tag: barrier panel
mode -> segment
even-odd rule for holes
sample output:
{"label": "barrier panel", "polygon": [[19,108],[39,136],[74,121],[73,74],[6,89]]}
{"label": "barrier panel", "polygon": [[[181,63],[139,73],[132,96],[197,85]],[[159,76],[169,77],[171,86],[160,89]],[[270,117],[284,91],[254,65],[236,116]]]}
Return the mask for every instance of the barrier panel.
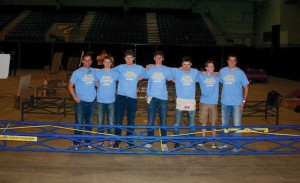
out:
{"label": "barrier panel", "polygon": [[[34,97],[34,99],[30,101],[23,101],[21,107],[21,121],[25,120],[24,119],[24,114],[50,114],[65,115],[63,116],[70,115],[74,115],[74,103],[71,98],[47,97]],[[275,122],[277,126],[279,123],[279,105],[273,106],[268,106],[266,101],[247,101],[243,113],[243,117],[265,117],[266,120],[269,117],[275,117]],[[147,104],[145,99],[138,98],[137,116],[142,117],[147,117]],[[169,117],[174,116],[175,109],[176,105],[175,106],[175,101],[169,101],[168,104],[168,113],[167,113]],[[221,114],[220,109],[220,104],[219,107],[219,115]],[[196,114],[198,116],[198,108]]]}
{"label": "barrier panel", "polygon": [[[216,127],[209,126],[205,127],[199,126],[190,127],[184,126],[177,127],[171,126],[124,126],[92,125],[79,125],[68,123],[34,122],[8,121],[0,121],[1,128],[0,129],[0,150],[50,152],[72,152],[116,154],[182,154],[186,155],[191,154],[207,154],[211,155],[218,154],[300,154],[300,126],[264,126]],[[109,129],[121,129],[124,135],[129,129],[133,129],[133,136],[119,136],[105,132]],[[110,142],[115,142],[118,141],[122,143],[119,149],[114,149],[107,147]],[[167,136],[160,136],[162,129],[167,130]],[[181,132],[178,136],[173,134],[175,127]],[[167,143],[168,149],[162,149],[162,142]],[[147,136],[148,131],[154,131],[155,136]],[[216,138],[210,135],[214,129],[217,133]],[[73,147],[73,142],[80,144],[78,149]],[[74,135],[74,131],[85,133],[81,135]],[[218,148],[211,147],[213,141],[217,144]],[[91,127],[94,130],[90,131],[83,130],[87,127]],[[207,136],[203,138],[202,133],[205,128]],[[151,147],[145,145],[151,143]]]}

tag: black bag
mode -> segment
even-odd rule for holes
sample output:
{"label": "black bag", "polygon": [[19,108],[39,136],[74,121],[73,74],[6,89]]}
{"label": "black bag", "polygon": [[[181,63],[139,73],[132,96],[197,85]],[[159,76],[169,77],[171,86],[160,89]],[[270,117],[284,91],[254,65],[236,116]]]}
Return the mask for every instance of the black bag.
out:
{"label": "black bag", "polygon": [[281,94],[275,91],[271,91],[268,93],[267,100],[267,105],[273,106],[278,105],[278,100],[281,95],[279,95]]}
{"label": "black bag", "polygon": [[294,111],[298,113],[300,113],[300,105],[299,105],[295,107]]}

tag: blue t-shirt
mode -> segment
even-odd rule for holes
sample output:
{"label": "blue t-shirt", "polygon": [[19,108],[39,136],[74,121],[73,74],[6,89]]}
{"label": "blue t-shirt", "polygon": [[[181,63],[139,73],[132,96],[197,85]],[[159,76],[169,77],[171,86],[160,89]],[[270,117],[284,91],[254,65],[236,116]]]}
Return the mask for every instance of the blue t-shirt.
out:
{"label": "blue t-shirt", "polygon": [[147,96],[149,96],[157,98],[163,100],[168,100],[168,93],[166,83],[167,79],[169,81],[173,79],[173,77],[169,68],[163,65],[159,67],[153,66],[150,67],[143,76],[148,79],[147,94]]}
{"label": "blue t-shirt", "polygon": [[115,101],[116,87],[116,81],[117,81],[119,77],[119,73],[117,71],[113,70],[112,69],[108,70],[101,69],[101,70],[96,71],[95,77],[96,75],[96,81],[98,82],[97,97],[97,102],[102,103],[112,103]]}
{"label": "blue t-shirt", "polygon": [[219,77],[218,77],[214,74],[209,75],[206,73],[202,73],[199,77],[199,81],[201,92],[200,102],[206,104],[218,104],[219,88]]}
{"label": "blue t-shirt", "polygon": [[187,99],[195,99],[196,84],[198,76],[202,74],[196,69],[192,68],[188,71],[182,70],[184,69],[175,68],[171,68],[171,71],[175,80],[176,94],[176,95],[178,98]]}
{"label": "blue t-shirt", "polygon": [[245,86],[249,84],[249,82],[245,74],[240,68],[230,69],[227,67],[220,69],[220,82],[223,83],[222,89],[221,102],[222,104],[227,105],[231,105],[236,106],[241,104],[243,100],[243,86]]}
{"label": "blue t-shirt", "polygon": [[121,64],[114,68],[115,70],[119,72],[119,80],[117,93],[120,95],[125,96],[132,98],[137,98],[137,84],[139,80],[139,79],[146,70],[142,66],[134,64],[131,66],[126,65],[128,64]]}
{"label": "blue t-shirt", "polygon": [[75,91],[77,98],[81,99],[83,101],[88,102],[92,102],[94,101],[96,97],[95,78],[95,70],[92,68],[87,69],[87,68],[82,67],[74,71],[70,79],[70,83],[71,81],[75,86]]}

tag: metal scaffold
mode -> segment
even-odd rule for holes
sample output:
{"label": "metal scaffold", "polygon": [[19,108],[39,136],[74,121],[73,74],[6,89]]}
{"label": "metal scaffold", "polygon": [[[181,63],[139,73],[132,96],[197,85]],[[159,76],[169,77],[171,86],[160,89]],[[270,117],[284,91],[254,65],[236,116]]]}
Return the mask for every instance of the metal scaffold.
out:
{"label": "metal scaffold", "polygon": [[[0,132],[0,150],[26,151],[47,152],[73,152],[88,153],[111,154],[159,154],[170,155],[175,154],[188,155],[205,154],[209,155],[226,154],[300,154],[300,126],[239,126],[235,127],[209,126],[204,127],[200,126],[195,126],[191,127],[183,126],[176,127],[172,126],[119,126],[97,125],[82,125],[67,123],[35,122],[1,120],[0,123],[1,127]],[[121,129],[124,135],[119,136],[105,132],[110,129]],[[109,142],[121,142],[120,148],[116,149],[108,147]],[[167,136],[161,136],[161,130],[167,130]],[[174,135],[174,129],[179,129],[180,135]],[[167,143],[168,149],[162,149],[162,143]],[[148,131],[154,131],[154,136],[147,136]],[[125,136],[126,131],[132,132],[131,136]],[[74,143],[80,144],[78,148],[73,147]],[[217,134],[215,137],[211,136],[213,130]],[[74,130],[83,134],[74,135]],[[216,143],[218,147],[211,146],[212,142]],[[86,127],[92,128],[92,131],[85,130]],[[207,136],[203,136],[204,129]],[[150,146],[145,145],[150,144]]]}

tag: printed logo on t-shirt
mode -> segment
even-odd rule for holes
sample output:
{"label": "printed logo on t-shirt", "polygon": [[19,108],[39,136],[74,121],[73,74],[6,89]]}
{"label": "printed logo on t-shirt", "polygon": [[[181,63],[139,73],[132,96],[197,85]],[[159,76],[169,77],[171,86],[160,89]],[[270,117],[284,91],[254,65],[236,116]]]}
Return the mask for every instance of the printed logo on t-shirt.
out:
{"label": "printed logo on t-shirt", "polygon": [[206,86],[207,87],[213,87],[214,86],[216,82],[214,78],[212,77],[207,77],[209,78],[205,78],[204,83]]}
{"label": "printed logo on t-shirt", "polygon": [[234,75],[228,74],[224,77],[224,84],[233,84],[234,82]]}
{"label": "printed logo on t-shirt", "polygon": [[102,76],[101,80],[99,81],[101,82],[103,86],[107,86],[112,85],[110,84],[114,81],[112,81],[112,77],[110,76]]}
{"label": "printed logo on t-shirt", "polygon": [[91,84],[95,81],[94,80],[93,74],[86,74],[84,75],[83,76],[83,80],[85,83],[86,84]]}
{"label": "printed logo on t-shirt", "polygon": [[181,81],[183,86],[184,85],[191,85],[191,84],[193,81],[192,77],[189,75],[183,75]]}
{"label": "printed logo on t-shirt", "polygon": [[164,78],[163,74],[160,72],[154,72],[152,76],[153,82],[162,82]]}
{"label": "printed logo on t-shirt", "polygon": [[133,80],[137,77],[135,73],[136,72],[130,71],[126,71],[125,76],[126,80]]}

